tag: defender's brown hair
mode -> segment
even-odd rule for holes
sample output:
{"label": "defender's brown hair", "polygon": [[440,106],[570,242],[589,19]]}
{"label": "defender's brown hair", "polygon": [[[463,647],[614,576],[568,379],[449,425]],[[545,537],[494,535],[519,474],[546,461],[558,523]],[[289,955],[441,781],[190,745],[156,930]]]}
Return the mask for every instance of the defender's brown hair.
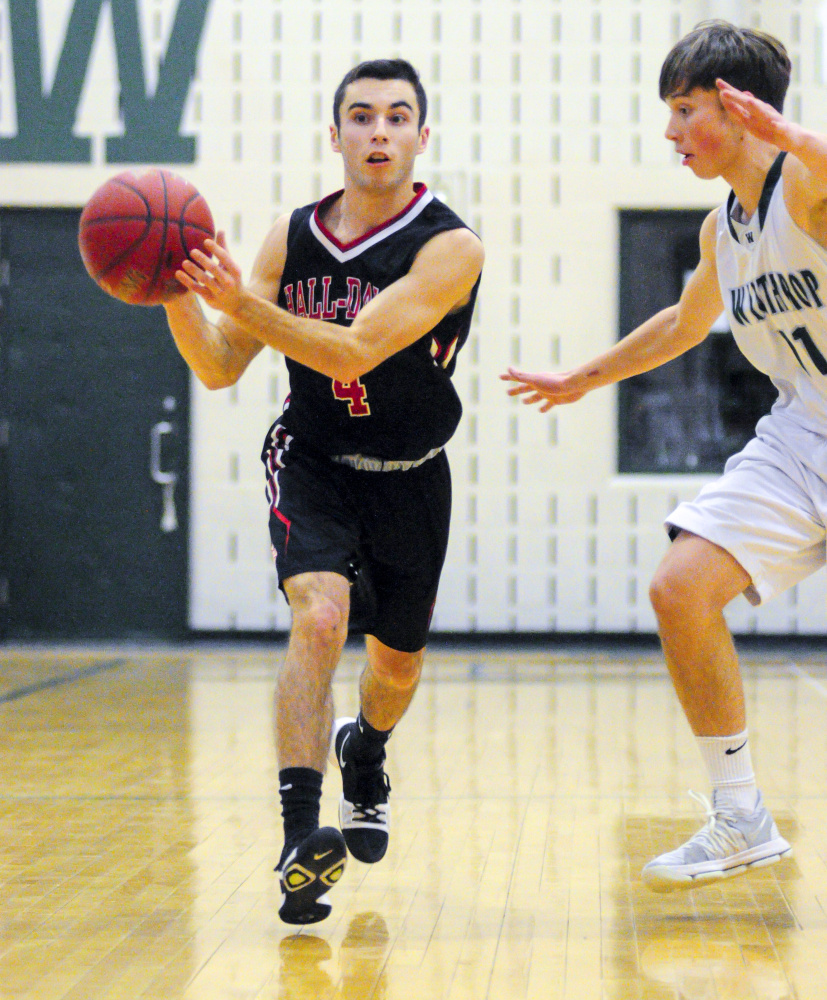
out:
{"label": "defender's brown hair", "polygon": [[660,73],[659,90],[661,99],[684,95],[696,87],[713,91],[719,78],[740,90],[747,91],[781,112],[790,79],[791,63],[784,45],[772,36],[754,29],[737,27],[726,21],[717,19],[702,22],[676,44],[665,59]]}

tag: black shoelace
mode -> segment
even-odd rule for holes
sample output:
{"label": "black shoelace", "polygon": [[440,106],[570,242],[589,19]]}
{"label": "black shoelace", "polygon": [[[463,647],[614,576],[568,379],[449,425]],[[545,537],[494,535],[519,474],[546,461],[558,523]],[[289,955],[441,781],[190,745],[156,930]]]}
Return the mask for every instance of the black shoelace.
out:
{"label": "black shoelace", "polygon": [[391,789],[389,778],[380,765],[377,769],[373,766],[359,768],[354,766],[355,776],[355,793],[352,805],[365,815],[369,814],[374,818],[378,817],[377,805],[386,803]]}

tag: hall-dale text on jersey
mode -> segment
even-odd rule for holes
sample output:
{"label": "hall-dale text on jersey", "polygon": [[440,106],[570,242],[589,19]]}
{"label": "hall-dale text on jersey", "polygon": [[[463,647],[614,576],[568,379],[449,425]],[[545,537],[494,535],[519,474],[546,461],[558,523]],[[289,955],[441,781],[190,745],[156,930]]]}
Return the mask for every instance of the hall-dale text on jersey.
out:
{"label": "hall-dale text on jersey", "polygon": [[[335,299],[331,297],[332,276],[322,276],[320,289],[318,279],[313,277],[287,284],[282,288],[288,311],[294,315],[337,322],[342,312],[344,320],[352,321],[363,307],[381,290],[367,281],[363,288],[361,278],[348,276],[345,280],[347,291]],[[455,353],[459,338],[455,336],[449,343],[440,343],[432,334],[430,352],[436,364],[447,367]],[[343,398],[337,392],[337,398]]]}
{"label": "hall-dale text on jersey", "polygon": [[747,325],[755,321],[761,321],[772,315],[810,308],[821,308],[823,303],[819,295],[819,283],[815,274],[806,268],[791,273],[768,272],[743,285],[730,289],[732,316],[739,325]]}
{"label": "hall-dale text on jersey", "polygon": [[368,281],[363,290],[361,279],[354,277],[346,277],[347,293],[337,298],[331,300],[331,285],[333,280],[331,276],[324,276],[321,280],[321,288],[317,289],[317,279],[311,276],[306,283],[300,280],[295,283],[295,298],[293,282],[284,286],[283,291],[287,304],[288,311],[295,315],[337,322],[341,311],[345,320],[353,320],[362,306],[366,305],[380,290]]}
{"label": "hall-dale text on jersey", "polygon": [[[17,135],[0,137],[0,162],[90,163],[92,156],[92,139],[74,134],[78,110],[96,39],[105,0],[73,0],[50,91],[46,94],[42,41],[45,23],[50,19],[50,4],[43,0],[9,0],[8,18],[13,70]],[[198,50],[211,0],[179,0],[166,51],[159,61],[155,94],[147,93],[138,0],[109,0],[118,78],[112,81],[113,93],[118,95],[124,133],[105,139],[105,160],[110,163],[191,163],[195,161],[195,138],[179,134],[186,100],[195,71]]]}

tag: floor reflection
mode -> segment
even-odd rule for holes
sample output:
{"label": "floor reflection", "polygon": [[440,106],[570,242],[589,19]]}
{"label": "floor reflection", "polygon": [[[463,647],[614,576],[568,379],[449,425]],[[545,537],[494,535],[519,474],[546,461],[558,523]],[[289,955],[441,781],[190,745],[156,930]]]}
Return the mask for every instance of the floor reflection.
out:
{"label": "floor reflection", "polygon": [[341,974],[341,994],[344,1000],[362,1000],[366,997],[376,1000],[385,1000],[387,993],[387,974],[384,967],[389,945],[389,934],[385,919],[380,912],[361,912],[351,919],[339,950],[339,959]]}
{"label": "floor reflection", "polygon": [[389,935],[387,925],[381,912],[360,912],[350,919],[344,937],[335,949],[328,941],[311,933],[294,934],[283,938],[279,945],[278,1000],[319,1000],[334,996],[343,1000],[384,1000],[387,996],[387,974],[384,968],[389,946]]}
{"label": "floor reflection", "polygon": [[333,951],[327,941],[309,933],[300,933],[283,938],[279,946],[279,954],[278,991],[276,995],[280,1000],[318,1000],[331,995],[334,987],[334,980],[330,972],[323,966],[330,962],[333,956]]}
{"label": "floor reflection", "polygon": [[743,997],[752,1000],[794,1000],[795,995],[773,947],[712,940],[700,940],[693,934],[689,940],[684,937],[680,926],[667,923],[660,928],[660,933],[645,945],[640,955],[640,967],[645,979],[673,988],[676,1000],[717,1000]]}

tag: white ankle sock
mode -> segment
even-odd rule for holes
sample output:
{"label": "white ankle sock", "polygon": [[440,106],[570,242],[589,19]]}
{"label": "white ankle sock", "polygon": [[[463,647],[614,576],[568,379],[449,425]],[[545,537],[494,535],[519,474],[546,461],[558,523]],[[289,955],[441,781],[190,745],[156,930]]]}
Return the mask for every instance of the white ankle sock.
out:
{"label": "white ankle sock", "polygon": [[725,804],[750,812],[754,811],[756,805],[758,792],[752,765],[747,730],[733,736],[715,737],[696,737],[698,745],[712,783],[718,805]]}

